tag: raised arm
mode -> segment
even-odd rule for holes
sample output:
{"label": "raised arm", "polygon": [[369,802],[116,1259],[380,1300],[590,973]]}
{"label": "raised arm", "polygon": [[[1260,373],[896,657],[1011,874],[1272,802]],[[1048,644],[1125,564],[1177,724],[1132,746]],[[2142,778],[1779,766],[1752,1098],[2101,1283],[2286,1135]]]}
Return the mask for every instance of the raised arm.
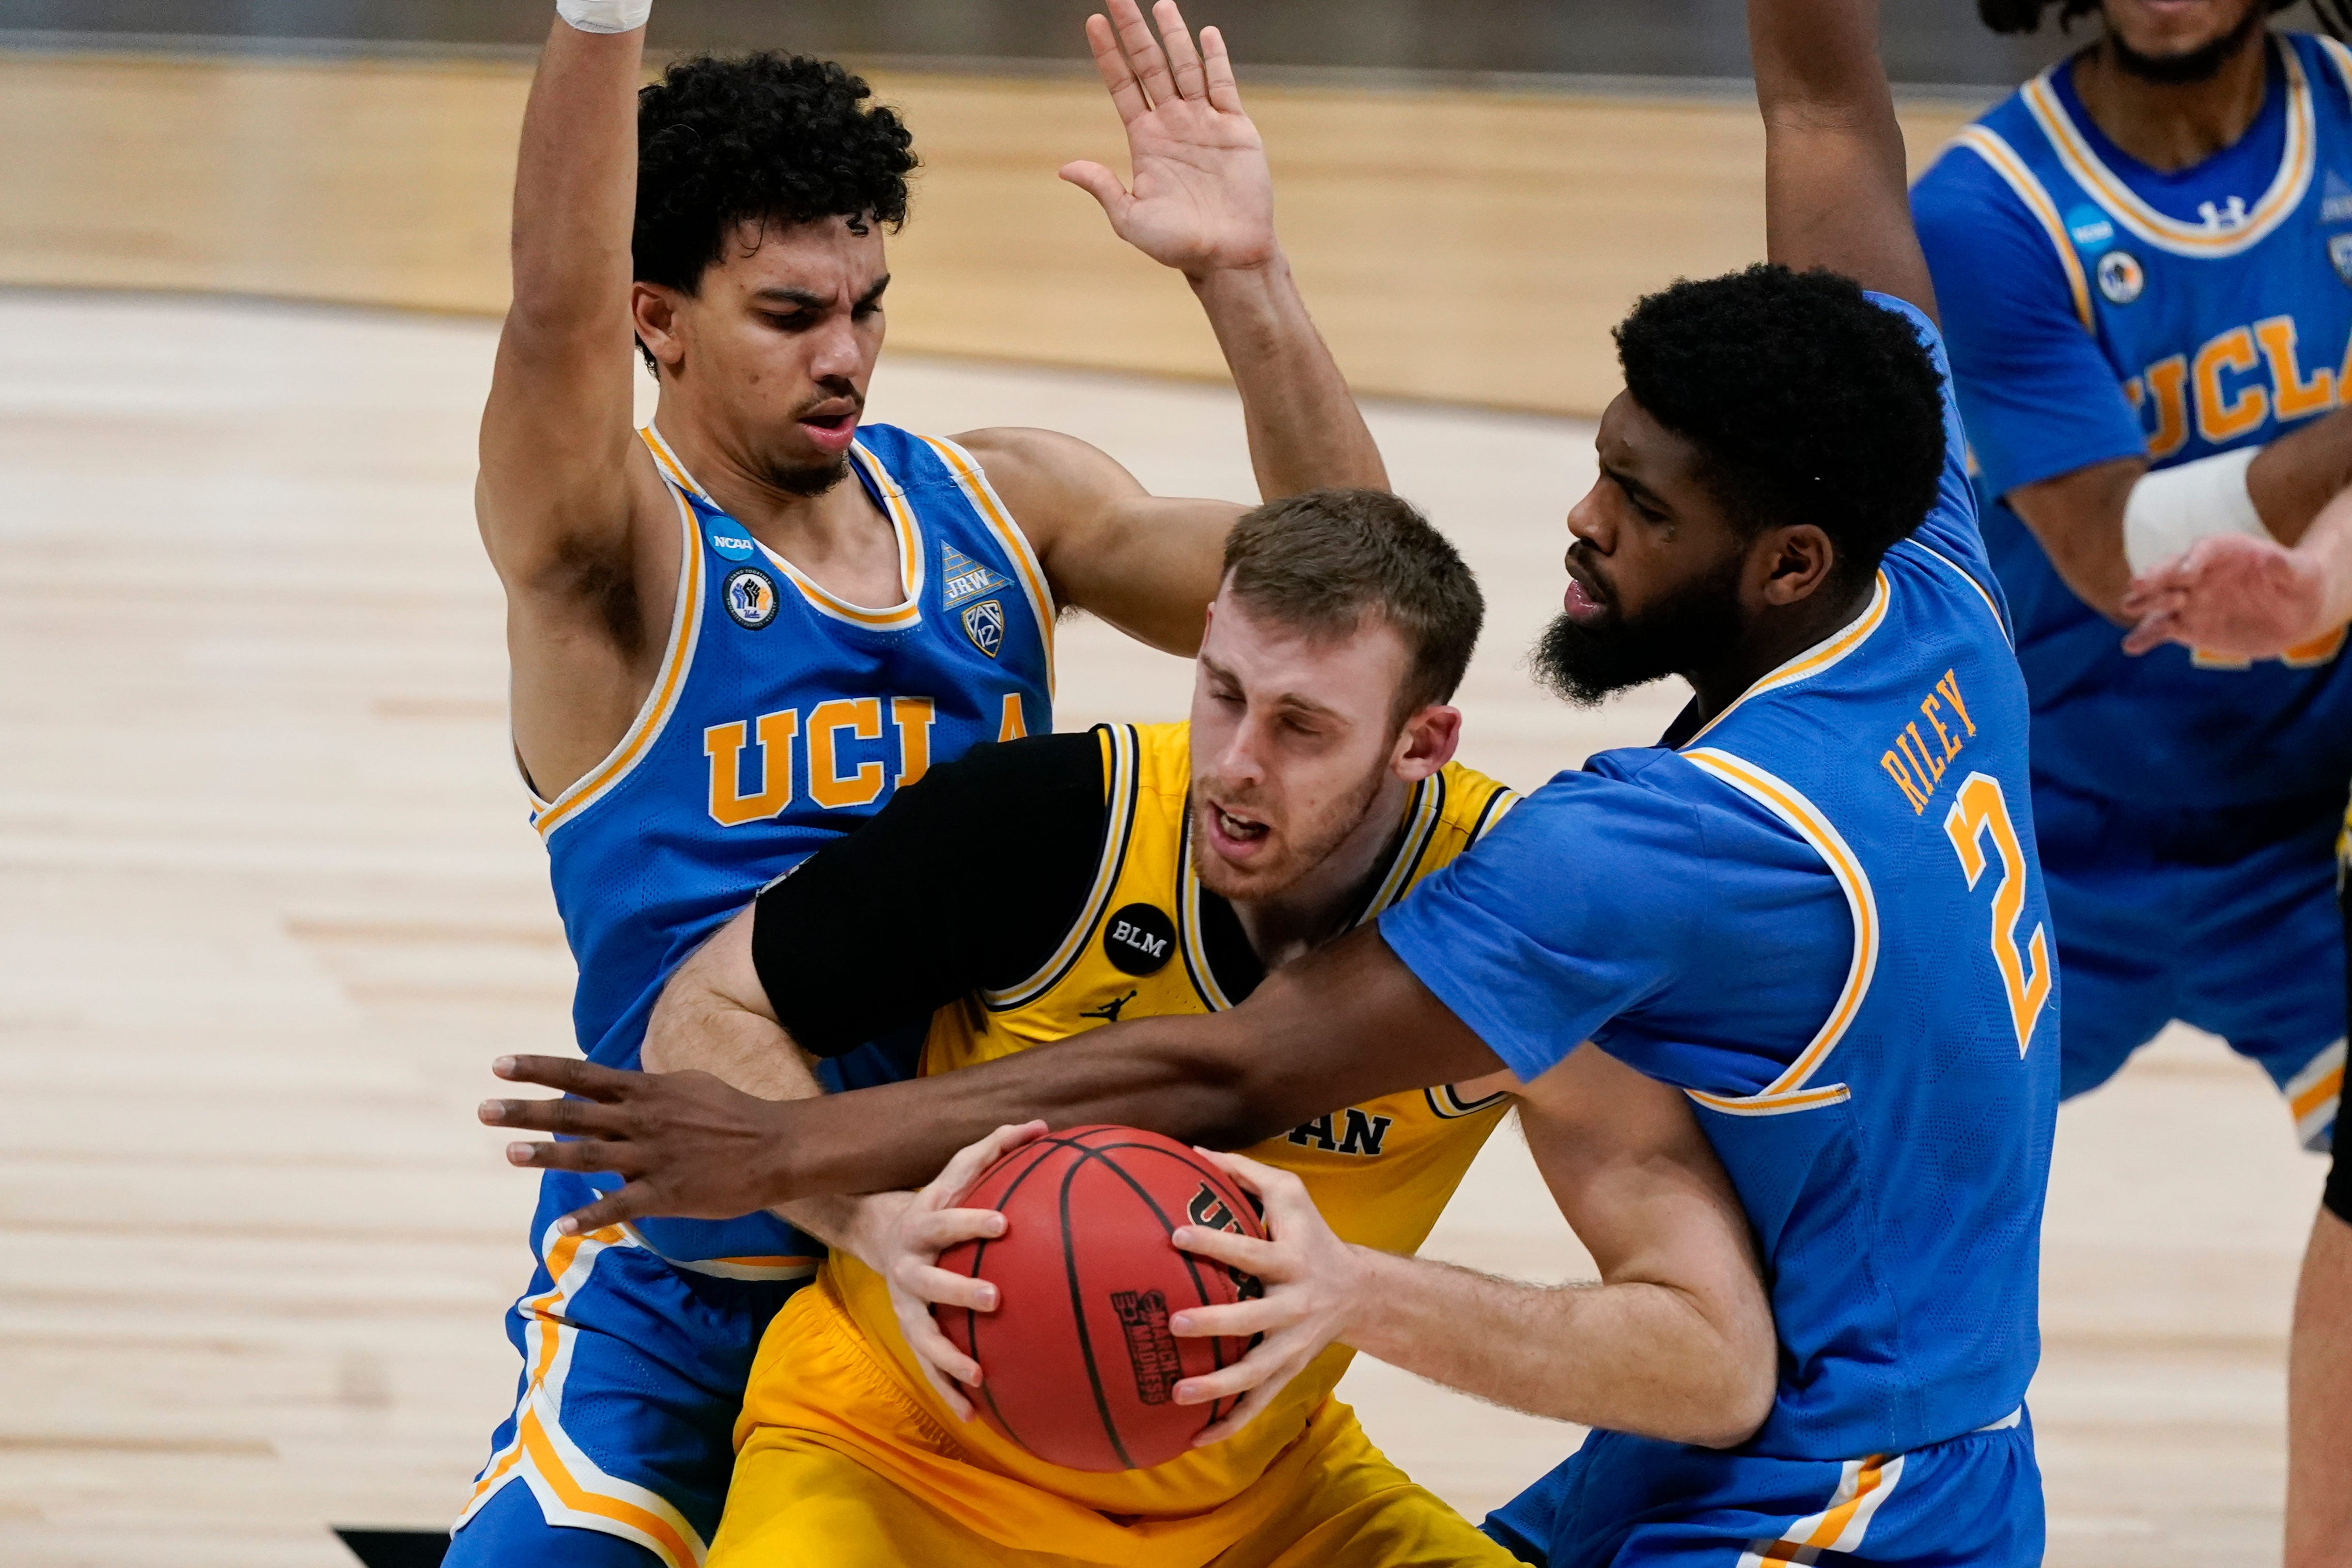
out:
{"label": "raised arm", "polygon": [[1369,926],[1273,974],[1242,1007],[1220,1014],[1133,1020],[943,1076],[781,1104],[752,1098],[701,1075],[646,1076],[544,1056],[501,1059],[495,1070],[505,1079],[565,1090],[575,1099],[486,1102],[479,1113],[488,1124],[563,1134],[575,1141],[510,1145],[515,1165],[621,1174],[627,1185],[562,1223],[593,1228],[643,1215],[723,1218],[809,1197],[913,1186],[929,1181],[958,1150],[1004,1126],[1040,1118],[1055,1127],[1103,1122],[1139,1126],[1213,1147],[1242,1148],[1324,1111],[1406,1089],[1458,1082],[1496,1072],[1502,1062],[1395,957],[1376,928]]}
{"label": "raised arm", "polygon": [[[635,6],[637,26],[613,32],[585,30],[561,17],[552,25],[524,112],[512,213],[512,301],[502,329],[480,430],[477,509],[483,541],[508,594],[515,739],[536,788],[551,799],[620,739],[642,702],[670,619],[678,544],[673,512],[633,431],[633,235],[644,6]],[[615,0],[571,0],[566,10],[593,26],[629,21]]]}
{"label": "raised arm", "polygon": [[[1173,0],[1157,5],[1158,37],[1133,0],[1109,0],[1109,16],[1088,19],[1088,42],[1129,139],[1132,188],[1102,164],[1074,162],[1061,174],[1096,197],[1119,237],[1184,276],[1204,308],[1239,392],[1260,497],[1270,500],[1324,487],[1387,487],[1387,472],[1349,388],[1308,315],[1274,229],[1271,177],[1260,135],[1244,110],[1222,37],[1211,27],[1194,43]],[[983,430],[963,437],[1032,538],[1057,595],[1162,650],[1189,655],[1197,649],[1204,606],[1216,590],[1223,538],[1240,508],[1228,503],[1154,497],[1115,462],[1085,444],[1035,430]]]}
{"label": "raised arm", "polygon": [[1853,277],[1866,288],[1899,298],[1935,316],[1933,287],[1912,225],[1903,138],[1879,50],[1879,0],[1748,0],[1749,37],[1759,103],[1766,129],[1768,254],[1771,261],[1800,270],[1823,268]]}

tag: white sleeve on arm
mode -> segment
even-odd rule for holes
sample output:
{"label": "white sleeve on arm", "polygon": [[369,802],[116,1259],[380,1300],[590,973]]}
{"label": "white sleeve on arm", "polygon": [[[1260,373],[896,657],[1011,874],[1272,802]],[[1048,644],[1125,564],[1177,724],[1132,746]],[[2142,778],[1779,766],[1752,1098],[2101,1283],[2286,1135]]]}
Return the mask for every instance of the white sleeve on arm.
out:
{"label": "white sleeve on arm", "polygon": [[2124,525],[2126,555],[2134,575],[2141,575],[2184,551],[2200,538],[2231,532],[2263,539],[2270,538],[2247,488],[2246,473],[2262,448],[2246,447],[2147,474],[2136,483],[2126,502]]}
{"label": "white sleeve on arm", "polygon": [[558,0],[557,10],[562,20],[577,30],[597,34],[621,34],[645,26],[649,16],[653,0]]}

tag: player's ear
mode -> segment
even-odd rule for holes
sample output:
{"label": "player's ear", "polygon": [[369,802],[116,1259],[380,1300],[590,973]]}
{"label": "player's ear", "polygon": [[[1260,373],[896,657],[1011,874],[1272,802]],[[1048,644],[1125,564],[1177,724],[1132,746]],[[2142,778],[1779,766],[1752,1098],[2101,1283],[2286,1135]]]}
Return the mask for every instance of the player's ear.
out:
{"label": "player's ear", "polygon": [[677,299],[673,291],[656,285],[638,281],[632,285],[631,307],[635,335],[668,376],[676,373],[685,359],[685,346],[677,331]]}
{"label": "player's ear", "polygon": [[1458,708],[1444,704],[1430,704],[1420,708],[1407,717],[1399,734],[1391,761],[1391,770],[1405,782],[1417,782],[1441,770],[1454,758],[1459,744],[1462,716]]}
{"label": "player's ear", "polygon": [[1769,530],[1763,537],[1761,597],[1767,605],[1782,606],[1798,603],[1822,589],[1834,569],[1837,552],[1829,536],[1819,526],[1806,523]]}

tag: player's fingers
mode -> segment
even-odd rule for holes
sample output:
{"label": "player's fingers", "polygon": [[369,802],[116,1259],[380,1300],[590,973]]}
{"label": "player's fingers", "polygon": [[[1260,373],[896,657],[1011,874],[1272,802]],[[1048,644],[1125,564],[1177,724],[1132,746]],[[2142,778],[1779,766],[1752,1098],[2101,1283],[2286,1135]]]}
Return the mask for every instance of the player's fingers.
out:
{"label": "player's fingers", "polygon": [[592,1100],[609,1101],[615,1099],[646,1075],[640,1073],[618,1071],[577,1059],[538,1055],[501,1056],[491,1063],[494,1074],[505,1080],[551,1088]]}
{"label": "player's fingers", "polygon": [[1150,104],[1122,49],[1110,20],[1098,14],[1088,16],[1086,26],[1088,43],[1100,76],[1124,124],[1129,123],[1149,111]]}
{"label": "player's fingers", "polygon": [[1042,1134],[1046,1125],[1042,1120],[1001,1126],[985,1137],[956,1153],[939,1176],[923,1190],[927,1207],[943,1207],[959,1200],[977,1178],[1005,1154]]}
{"label": "player's fingers", "polygon": [[1274,1295],[1226,1305],[1188,1309],[1170,1318],[1170,1332],[1179,1337],[1214,1337],[1245,1339],[1287,1327],[1300,1315],[1285,1296]]}
{"label": "player's fingers", "polygon": [[1266,1278],[1282,1278],[1281,1255],[1271,1242],[1207,1227],[1185,1226],[1171,1233],[1171,1242],[1179,1249]]}
{"label": "player's fingers", "polygon": [[546,1132],[578,1138],[603,1138],[626,1135],[629,1119],[625,1109],[580,1099],[556,1100],[488,1100],[478,1105],[478,1118],[486,1125],[529,1131]]}
{"label": "player's fingers", "polygon": [[1197,1448],[1213,1445],[1239,1433],[1272,1404],[1288,1382],[1285,1379],[1269,1380],[1253,1390],[1226,1417],[1205,1427],[1192,1440],[1192,1446]]}
{"label": "player's fingers", "polygon": [[594,1174],[614,1173],[633,1176],[644,1167],[643,1149],[632,1144],[587,1139],[555,1142],[541,1141],[514,1142],[506,1145],[505,1154],[509,1164],[526,1168],[551,1169]]}
{"label": "player's fingers", "polygon": [[894,1271],[893,1283],[911,1299],[979,1312],[994,1312],[1000,1304],[999,1288],[984,1280],[924,1264],[903,1261]]}
{"label": "player's fingers", "polygon": [[2158,648],[2168,642],[2179,619],[2177,614],[2168,612],[2149,615],[2141,620],[2126,636],[2123,645],[2126,653],[2136,656],[2142,655]]}
{"label": "player's fingers", "polygon": [[1102,164],[1082,161],[1070,163],[1058,171],[1061,179],[1080,188],[1094,197],[1104,209],[1115,226],[1118,225],[1132,199],[1116,174]]}
{"label": "player's fingers", "polygon": [[554,1226],[559,1234],[569,1236],[596,1232],[652,1212],[656,1199],[652,1186],[644,1181],[631,1181],[596,1202],[562,1217]]}
{"label": "player's fingers", "polygon": [[974,1412],[957,1383],[977,1387],[982,1380],[979,1364],[955,1349],[952,1343],[938,1330],[927,1312],[901,1318],[902,1333],[933,1389],[960,1420],[970,1421]]}
{"label": "player's fingers", "polygon": [[1110,19],[1146,97],[1155,106],[1178,96],[1166,57],[1136,0],[1108,0]]}
{"label": "player's fingers", "polygon": [[1202,57],[1193,43],[1176,0],[1157,0],[1152,12],[1178,92],[1183,97],[1199,102],[1207,99],[1207,84]]}
{"label": "player's fingers", "polygon": [[1238,113],[1244,112],[1233,66],[1220,28],[1210,26],[1202,29],[1200,36],[1208,98],[1211,105],[1221,111]]}
{"label": "player's fingers", "polygon": [[1178,1383],[1171,1393],[1178,1405],[1201,1405],[1240,1396],[1272,1380],[1277,1386],[1287,1380],[1287,1353],[1270,1339],[1232,1364]]}
{"label": "player's fingers", "polygon": [[1005,1217],[998,1210],[981,1208],[954,1208],[908,1214],[903,1223],[902,1235],[909,1249],[933,1256],[958,1242],[1002,1237],[1006,1228]]}
{"label": "player's fingers", "polygon": [[1239,1155],[1196,1148],[1195,1152],[1211,1160],[1262,1200],[1265,1214],[1278,1235],[1283,1219],[1304,1221],[1319,1220],[1319,1210],[1316,1209],[1301,1178],[1294,1173],[1268,1166]]}

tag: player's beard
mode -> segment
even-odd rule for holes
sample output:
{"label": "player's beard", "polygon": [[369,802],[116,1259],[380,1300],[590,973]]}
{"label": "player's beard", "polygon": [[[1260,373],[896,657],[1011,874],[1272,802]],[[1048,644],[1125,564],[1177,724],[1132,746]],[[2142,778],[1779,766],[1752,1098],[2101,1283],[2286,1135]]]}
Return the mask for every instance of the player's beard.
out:
{"label": "player's beard", "polygon": [[1553,619],[1530,655],[1531,665],[1538,681],[1576,706],[1594,706],[1611,695],[1675,674],[1690,672],[1723,662],[1737,643],[1740,622],[1738,588],[1746,558],[1735,552],[1718,568],[1672,592],[1637,616],[1627,616],[1612,603],[1601,616],[1580,621],[1563,613]]}
{"label": "player's beard", "polygon": [[2227,33],[2198,47],[2175,55],[2148,55],[2132,48],[2111,26],[2106,32],[2105,40],[2116,67],[2128,75],[2158,86],[2185,86],[2209,81],[2241,50],[2255,31],[2264,26],[2269,9],[2263,0],[2252,0],[2241,22]]}
{"label": "player's beard", "polygon": [[821,497],[840,484],[849,475],[848,459],[845,456],[826,464],[802,465],[785,465],[771,463],[765,482],[772,488],[785,494],[808,498]]}

